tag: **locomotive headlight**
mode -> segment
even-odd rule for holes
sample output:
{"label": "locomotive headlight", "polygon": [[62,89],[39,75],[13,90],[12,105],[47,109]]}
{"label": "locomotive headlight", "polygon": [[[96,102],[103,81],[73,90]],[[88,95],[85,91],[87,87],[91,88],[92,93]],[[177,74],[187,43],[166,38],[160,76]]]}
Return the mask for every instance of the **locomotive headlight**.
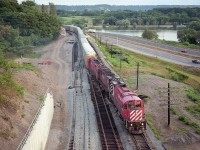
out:
{"label": "locomotive headlight", "polygon": [[132,126],[134,124],[131,124],[131,128]]}
{"label": "locomotive headlight", "polygon": [[142,121],[141,125],[143,126],[144,124]]}

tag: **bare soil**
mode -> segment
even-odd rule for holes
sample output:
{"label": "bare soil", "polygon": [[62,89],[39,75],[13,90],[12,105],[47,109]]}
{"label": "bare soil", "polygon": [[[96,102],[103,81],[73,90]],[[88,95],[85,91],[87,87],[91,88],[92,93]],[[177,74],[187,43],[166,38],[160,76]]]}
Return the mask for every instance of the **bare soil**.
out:
{"label": "bare soil", "polygon": [[[148,112],[153,120],[154,129],[155,127],[158,131],[160,135],[160,139],[162,142],[165,148],[169,149],[184,150],[188,150],[192,149],[195,150],[199,150],[200,144],[200,135],[194,133],[194,128],[184,124],[184,123],[177,119],[179,115],[184,114],[192,120],[200,125],[200,120],[195,118],[189,113],[186,111],[184,107],[188,105],[193,104],[193,102],[186,97],[186,94],[184,90],[184,87],[188,87],[188,86],[182,83],[177,82],[159,77],[150,75],[141,75],[140,78],[139,93],[142,94],[146,95],[150,97],[150,99],[146,99],[145,106],[145,110],[147,114]],[[169,127],[168,124],[168,120],[167,101],[168,97],[167,96],[167,88],[169,82],[171,87],[176,87],[176,88],[172,90],[171,99],[173,104],[172,106],[177,108],[178,114],[176,115],[171,112],[171,122]]]}
{"label": "bare soil", "polygon": [[[0,141],[1,149],[8,150],[12,149],[16,149],[21,141],[39,108],[42,98],[48,89],[53,93],[55,104],[54,117],[52,123],[52,127],[50,134],[51,136],[50,141],[54,140],[52,145],[53,145],[58,149],[63,149],[64,135],[64,125],[67,119],[65,112],[66,108],[65,100],[67,96],[65,90],[66,89],[67,71],[68,67],[64,56],[66,56],[66,51],[64,47],[65,42],[67,39],[66,33],[63,33],[58,40],[51,43],[46,46],[37,49],[36,52],[43,54],[41,58],[35,59],[24,58],[16,60],[16,62],[23,63],[30,63],[36,67],[33,71],[23,69],[15,72],[15,81],[24,88],[24,96],[20,97],[18,96],[12,97],[12,93],[11,95],[9,103],[5,105],[0,108]],[[50,65],[46,64],[38,64],[38,63],[49,61],[53,62]],[[7,91],[11,93],[14,91]]]}

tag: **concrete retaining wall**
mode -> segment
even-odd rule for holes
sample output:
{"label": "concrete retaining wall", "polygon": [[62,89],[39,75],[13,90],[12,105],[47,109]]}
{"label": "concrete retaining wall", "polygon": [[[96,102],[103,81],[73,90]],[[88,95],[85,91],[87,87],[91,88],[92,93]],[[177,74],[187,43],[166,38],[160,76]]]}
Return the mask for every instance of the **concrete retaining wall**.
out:
{"label": "concrete retaining wall", "polygon": [[51,124],[52,118],[53,118],[54,108],[53,96],[51,93],[47,92],[46,96],[45,94],[45,99],[43,105],[42,103],[29,128],[27,131],[27,132],[23,139],[18,148],[18,150],[44,150],[47,140]]}

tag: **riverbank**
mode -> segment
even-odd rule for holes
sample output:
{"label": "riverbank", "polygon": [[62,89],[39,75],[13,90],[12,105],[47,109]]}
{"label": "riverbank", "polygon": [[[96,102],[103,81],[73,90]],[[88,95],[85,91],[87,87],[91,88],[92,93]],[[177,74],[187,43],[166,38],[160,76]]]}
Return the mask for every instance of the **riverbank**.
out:
{"label": "riverbank", "polygon": [[[184,43],[178,42],[177,35],[177,30],[156,30],[159,39],[153,40],[153,42],[158,43],[165,44],[178,47],[189,49],[200,50],[200,46],[198,45],[190,44],[187,42]],[[142,36],[142,34],[144,30],[97,30],[98,32],[109,33],[125,35],[132,36],[134,37],[143,39]]]}

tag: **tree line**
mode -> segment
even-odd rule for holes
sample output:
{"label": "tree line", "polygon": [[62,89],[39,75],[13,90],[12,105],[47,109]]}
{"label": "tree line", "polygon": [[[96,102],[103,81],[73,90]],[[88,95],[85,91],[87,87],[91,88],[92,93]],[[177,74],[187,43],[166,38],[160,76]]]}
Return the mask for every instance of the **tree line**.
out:
{"label": "tree line", "polygon": [[[114,26],[118,28],[119,29],[137,29],[137,25],[142,26],[154,25],[158,27],[160,26],[158,25],[170,25],[174,27],[174,29],[177,29],[177,25],[181,25],[187,28],[180,29],[177,34],[177,36],[180,42],[187,42],[191,44],[199,44],[200,42],[200,32],[200,9],[199,7],[193,8],[156,8],[152,10],[144,11],[122,10],[115,11],[101,10],[93,11],[89,10],[79,11],[72,11],[58,10],[57,12],[59,16],[64,16],[68,17],[77,16],[91,16],[93,24],[93,26],[103,26],[103,28],[107,27],[108,26]],[[87,20],[83,18],[84,19],[78,20],[73,19],[72,24],[83,27],[87,27]],[[155,33],[150,32],[147,30],[144,35],[148,37],[148,34],[152,33],[150,37],[153,35],[154,38],[156,38]]]}
{"label": "tree line", "polygon": [[24,50],[34,47],[32,46],[36,46],[44,44],[58,37],[60,29],[61,23],[57,16],[56,15],[56,11],[55,6],[51,3],[50,2],[49,6],[41,5],[43,6],[38,6],[37,4],[32,1],[25,1],[20,4],[18,4],[17,0],[1,0],[0,3],[0,49],[4,51],[5,52],[10,52],[21,53],[22,50]]}
{"label": "tree line", "polygon": [[99,24],[114,25],[122,26],[122,24],[126,24],[122,27],[127,27],[127,23],[129,25],[135,26],[136,25],[164,25],[168,24],[173,25],[186,25],[192,21],[196,21],[199,20],[200,16],[200,8],[196,7],[198,8],[159,8],[151,10],[145,11],[122,10],[114,11],[103,10],[99,11],[83,10],[85,11],[71,11],[59,10],[57,11],[58,15],[63,16],[61,17],[78,16],[96,16],[93,20],[93,24],[95,25]]}
{"label": "tree line", "polygon": [[87,9],[90,10],[109,10],[113,11],[122,10],[129,10],[142,11],[151,10],[155,8],[178,8],[195,7],[200,7],[199,5],[188,5],[190,6],[182,5],[110,5],[104,4],[100,4],[98,5],[70,5],[72,6],[68,5],[56,5],[56,7],[58,10],[75,11],[83,11]]}

